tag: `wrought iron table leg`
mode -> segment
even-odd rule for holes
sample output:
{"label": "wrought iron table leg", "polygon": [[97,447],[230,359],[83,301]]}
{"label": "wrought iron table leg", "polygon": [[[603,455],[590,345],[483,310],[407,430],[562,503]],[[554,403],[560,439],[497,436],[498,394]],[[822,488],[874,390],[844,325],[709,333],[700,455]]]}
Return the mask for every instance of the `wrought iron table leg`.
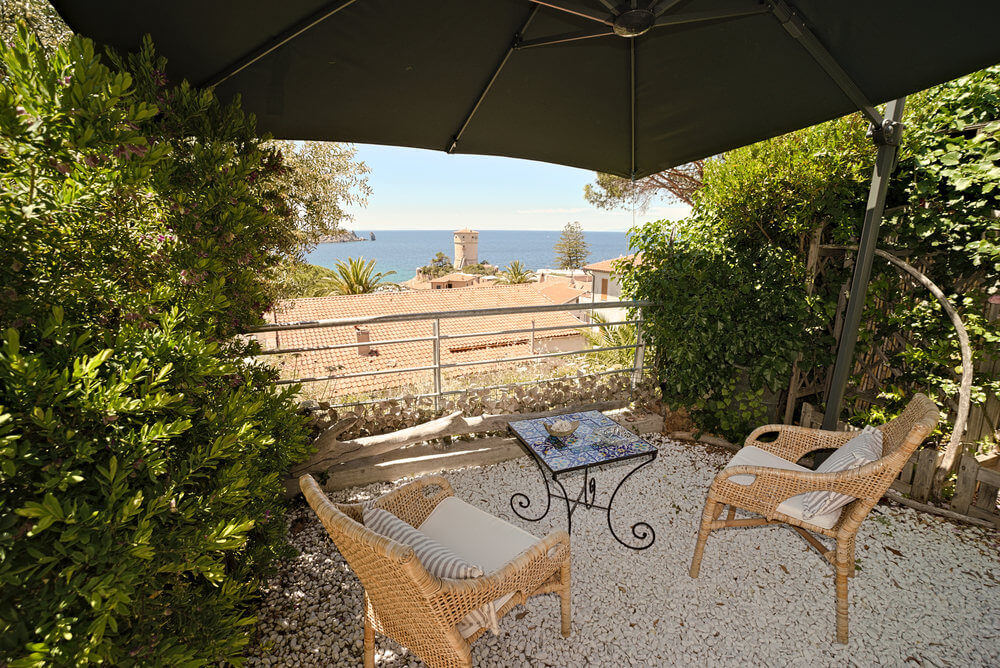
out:
{"label": "wrought iron table leg", "polygon": [[555,475],[553,475],[553,480],[559,487],[562,492],[562,497],[565,501],[567,514],[567,533],[571,535],[572,533],[572,516],[579,501],[579,496],[572,506],[565,488]]}
{"label": "wrought iron table leg", "polygon": [[[609,529],[616,540],[625,547],[636,550],[643,550],[651,547],[655,540],[655,532],[651,526],[645,521],[641,521],[632,525],[631,530],[633,537],[640,542],[638,546],[629,544],[622,540],[615,531],[611,519],[611,515],[615,497],[628,478],[645,466],[651,463],[656,457],[654,453],[654,456],[641,463],[630,471],[627,475],[623,477],[616,487],[609,500],[607,508],[607,520]],[[648,543],[642,544],[648,539]]]}
{"label": "wrought iron table leg", "polygon": [[[531,501],[528,496],[520,492],[513,494],[510,499],[510,505],[514,513],[519,517],[525,520],[534,522],[539,521],[547,515],[550,509],[552,496],[547,476],[544,469],[535,457],[530,457],[538,469],[542,477],[545,487],[546,507],[540,516],[534,518],[526,516],[519,512],[518,507],[525,509],[531,505]],[[515,500],[518,502],[515,507]]]}

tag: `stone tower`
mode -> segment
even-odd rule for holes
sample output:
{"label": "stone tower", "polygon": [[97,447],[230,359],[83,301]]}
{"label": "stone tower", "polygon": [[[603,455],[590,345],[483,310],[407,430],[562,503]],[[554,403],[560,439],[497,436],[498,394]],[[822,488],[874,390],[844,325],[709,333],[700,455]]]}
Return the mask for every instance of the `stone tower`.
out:
{"label": "stone tower", "polygon": [[453,264],[456,269],[461,269],[470,265],[478,264],[478,232],[468,229],[462,229],[454,232],[454,260]]}

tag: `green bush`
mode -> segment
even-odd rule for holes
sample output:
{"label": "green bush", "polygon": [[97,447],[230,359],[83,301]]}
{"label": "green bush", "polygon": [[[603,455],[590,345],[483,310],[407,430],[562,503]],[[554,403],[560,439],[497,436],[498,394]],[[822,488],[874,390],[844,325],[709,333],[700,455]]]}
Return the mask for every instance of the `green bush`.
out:
{"label": "green bush", "polygon": [[[657,302],[646,314],[646,339],[653,343],[666,403],[690,409],[699,426],[737,440],[765,419],[761,397],[786,390],[794,361],[807,371],[832,364],[835,342],[827,327],[835,320],[840,287],[850,277],[850,265],[829,263],[819,284],[807,285],[806,252],[812,234],[820,233],[822,243],[849,244],[860,232],[875,151],[862,118],[856,114],[732,151],[705,163],[703,187],[695,194],[692,216],[682,222],[656,221],[631,230],[631,248],[643,254],[642,264],[621,267],[625,295]],[[1000,67],[994,67],[910,97],[899,165],[891,183],[880,246],[905,250],[905,258],[921,264],[928,276],[947,293],[967,324],[978,362],[1000,354],[1000,324],[983,318],[985,299],[1000,291],[1000,185]],[[876,258],[857,355],[902,333],[907,339],[887,360],[897,372],[885,379],[876,402],[883,407],[857,418],[881,420],[899,411],[914,391],[954,397],[960,358],[955,330],[927,291],[909,289],[894,267]],[[977,374],[973,396],[977,402],[1000,390],[998,380]]]}
{"label": "green bush", "polygon": [[232,336],[259,323],[275,292],[267,274],[297,247],[294,221],[270,181],[282,168],[280,157],[256,136],[253,122],[235,105],[223,106],[209,93],[168,84],[150,46],[125,60],[96,56],[92,42],[77,38],[47,55],[24,30],[13,44],[0,46],[0,333],[0,663],[15,666],[101,662],[119,665],[238,663],[253,621],[251,608],[260,580],[276,557],[285,556],[282,477],[290,464],[308,455],[304,424],[295,412],[291,389],[275,390],[273,371],[250,360],[256,346]]}

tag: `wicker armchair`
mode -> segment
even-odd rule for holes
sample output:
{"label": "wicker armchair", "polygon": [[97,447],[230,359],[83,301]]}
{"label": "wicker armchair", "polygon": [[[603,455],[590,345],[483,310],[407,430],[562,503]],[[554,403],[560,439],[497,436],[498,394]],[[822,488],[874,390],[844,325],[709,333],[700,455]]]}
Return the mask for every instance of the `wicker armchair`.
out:
{"label": "wicker armchair", "polygon": [[[806,469],[790,470],[760,466],[730,465],[718,474],[710,487],[690,570],[690,576],[697,579],[706,540],[712,530],[728,527],[744,527],[778,523],[787,523],[834,566],[836,595],[836,637],[838,642],[846,644],[848,636],[847,578],[855,574],[855,537],[861,523],[890,486],[914,451],[934,428],[940,416],[936,405],[924,395],[917,393],[900,416],[878,428],[883,433],[882,458],[858,468],[834,473],[816,473]],[[858,433],[828,431],[783,425],[768,425],[757,429],[747,437],[745,446],[755,446],[794,465],[803,456],[815,450],[840,447]],[[818,490],[832,490],[857,499],[844,507],[838,519],[828,528],[779,511],[782,502],[797,495]],[[763,516],[758,518],[735,519],[736,508]],[[829,549],[812,534],[818,534],[835,540],[835,549]],[[737,476],[755,476],[749,485],[730,480]],[[774,441],[760,441],[763,434],[778,432]],[[729,508],[725,521],[720,519],[721,512],[727,504]]]}
{"label": "wicker armchair", "polygon": [[[378,632],[391,638],[413,651],[429,666],[471,666],[471,643],[484,633],[483,627],[464,637],[456,625],[471,612],[508,594],[513,595],[497,612],[498,619],[531,596],[552,592],[561,596],[562,636],[567,637],[570,631],[570,547],[568,534],[563,531],[553,532],[513,558],[500,568],[481,577],[461,580],[441,579],[429,574],[415,557],[412,548],[372,532],[362,524],[362,504],[333,504],[326,496],[313,478],[306,474],[300,478],[300,488],[364,588],[364,667],[374,667],[374,633]],[[431,476],[412,482],[378,499],[375,504],[418,528],[439,503],[454,494],[450,484],[443,477]]]}

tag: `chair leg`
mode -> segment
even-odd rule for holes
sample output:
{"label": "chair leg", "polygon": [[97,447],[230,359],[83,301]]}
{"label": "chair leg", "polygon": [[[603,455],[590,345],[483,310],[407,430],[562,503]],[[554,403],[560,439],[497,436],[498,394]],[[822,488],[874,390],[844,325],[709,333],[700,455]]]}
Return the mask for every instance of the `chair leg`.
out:
{"label": "chair leg", "polygon": [[845,645],[848,641],[848,578],[853,574],[854,564],[853,545],[838,541],[835,563],[836,613],[836,641]]}
{"label": "chair leg", "polygon": [[366,614],[364,617],[364,635],[363,658],[363,664],[364,668],[374,668],[374,660],[375,638],[374,630],[369,621]]}
{"label": "chair leg", "polygon": [[730,505],[728,508],[727,517],[727,521],[731,521],[735,519],[735,516],[736,510],[734,506]]}
{"label": "chair leg", "polygon": [[690,577],[694,578],[698,577],[706,540],[711,531],[710,524],[718,517],[721,512],[722,507],[709,496],[706,501],[698,537],[689,572]]}
{"label": "chair leg", "polygon": [[560,591],[561,617],[561,632],[563,637],[569,637],[571,632],[571,569],[570,562],[567,560],[565,564],[560,567],[560,578],[562,586]]}

